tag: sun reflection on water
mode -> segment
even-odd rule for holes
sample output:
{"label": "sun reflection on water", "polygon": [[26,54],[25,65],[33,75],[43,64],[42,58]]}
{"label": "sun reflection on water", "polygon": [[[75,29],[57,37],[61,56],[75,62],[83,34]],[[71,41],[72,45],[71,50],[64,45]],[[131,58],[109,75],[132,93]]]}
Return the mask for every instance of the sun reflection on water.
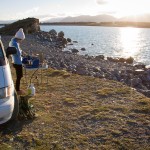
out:
{"label": "sun reflection on water", "polygon": [[122,47],[121,56],[122,57],[126,58],[131,56],[132,57],[134,58],[137,57],[137,56],[140,50],[139,47],[140,42],[139,44],[140,29],[136,28],[133,28],[129,27],[127,28],[122,28],[120,31],[120,41],[122,46],[120,47]]}

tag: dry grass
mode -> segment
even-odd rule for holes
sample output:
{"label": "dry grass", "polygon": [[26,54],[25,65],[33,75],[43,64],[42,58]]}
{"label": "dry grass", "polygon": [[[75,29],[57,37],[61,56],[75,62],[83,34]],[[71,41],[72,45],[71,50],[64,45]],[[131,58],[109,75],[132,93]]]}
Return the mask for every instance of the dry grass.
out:
{"label": "dry grass", "polygon": [[[29,149],[33,150],[35,149],[42,150],[40,149],[49,150],[49,149],[56,150],[66,149],[69,150],[80,150],[93,149],[108,150],[112,149],[119,150],[131,150],[135,149],[140,150],[148,150],[150,146],[150,99],[122,84],[114,81],[106,80],[90,77],[71,74],[65,71],[61,71],[50,69],[42,72],[38,71],[37,74],[38,79],[33,79],[36,89],[36,96],[30,100],[36,110],[37,118],[30,120],[23,120],[16,123],[12,126],[9,124],[2,129],[0,137],[0,149]],[[22,79],[22,88],[27,89],[27,83]],[[31,73],[28,77],[28,81]]]}

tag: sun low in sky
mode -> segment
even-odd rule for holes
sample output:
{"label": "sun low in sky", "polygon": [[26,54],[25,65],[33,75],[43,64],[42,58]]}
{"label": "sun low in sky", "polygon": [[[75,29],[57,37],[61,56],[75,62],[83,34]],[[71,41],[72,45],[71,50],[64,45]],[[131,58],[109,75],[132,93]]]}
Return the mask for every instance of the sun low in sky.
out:
{"label": "sun low in sky", "polygon": [[73,16],[86,15],[91,15],[91,16],[95,15],[106,14],[111,15],[118,18],[126,16],[134,15],[138,15],[148,13],[150,14],[150,8],[149,10],[150,4],[150,0],[23,0],[25,1],[16,0],[10,1],[12,0],[3,0],[5,1],[1,1],[0,16],[0,20],[12,20],[21,19],[29,17],[35,17],[40,19],[41,20],[59,17]]}
{"label": "sun low in sky", "polygon": [[97,0],[97,2],[104,1],[105,1],[105,4],[104,9],[110,10],[110,11],[114,12],[114,15],[118,17],[121,17],[133,15],[138,15],[150,13],[150,9],[149,8],[150,4],[150,0]]}

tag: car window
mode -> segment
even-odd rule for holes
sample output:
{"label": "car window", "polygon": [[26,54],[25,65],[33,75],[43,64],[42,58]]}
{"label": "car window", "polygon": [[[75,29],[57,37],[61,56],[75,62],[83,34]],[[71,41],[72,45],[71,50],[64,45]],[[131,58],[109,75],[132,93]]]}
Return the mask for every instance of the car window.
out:
{"label": "car window", "polygon": [[0,39],[0,66],[5,66],[7,63],[4,53],[4,48],[2,43]]}
{"label": "car window", "polygon": [[0,58],[4,58],[3,50],[0,42]]}
{"label": "car window", "polygon": [[0,58],[3,58],[4,57],[3,52],[1,46],[0,48]]}

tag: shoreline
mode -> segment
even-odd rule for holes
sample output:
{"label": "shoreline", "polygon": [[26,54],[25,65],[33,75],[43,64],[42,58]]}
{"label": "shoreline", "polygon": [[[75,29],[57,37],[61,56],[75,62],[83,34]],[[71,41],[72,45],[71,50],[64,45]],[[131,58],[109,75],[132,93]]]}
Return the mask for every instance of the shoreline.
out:
{"label": "shoreline", "polygon": [[[60,70],[66,70],[72,73],[75,73],[80,75],[91,76],[104,79],[113,80],[124,83],[125,84],[133,88],[147,96],[150,97],[150,69],[146,68],[147,67],[143,64],[136,64],[134,67],[132,64],[132,60],[129,61],[129,63],[123,63],[123,57],[121,60],[117,61],[110,58],[108,59],[110,60],[105,60],[103,56],[102,55],[94,57],[86,55],[87,56],[81,55],[79,55],[76,53],[68,51],[63,51],[61,46],[59,42],[57,41],[51,41],[46,37],[48,37],[50,33],[41,31],[41,32],[36,33],[29,35],[27,35],[25,41],[24,40],[21,46],[21,48],[27,52],[32,51],[34,55],[35,54],[39,54],[43,53],[48,63],[49,67]],[[4,44],[4,45],[6,49],[8,44],[11,37],[12,36],[2,36],[2,40]]]}
{"label": "shoreline", "polygon": [[[120,57],[127,58],[131,56],[135,59],[135,62],[143,63],[147,65],[150,65],[149,59],[150,57],[149,52],[148,37],[149,29],[135,28],[121,28],[115,27],[117,28],[110,27],[106,27],[78,26],[71,26],[51,25],[40,25],[41,30],[47,32],[52,29],[54,29],[59,32],[59,31],[63,31],[66,32],[66,36],[70,37],[74,41],[69,45],[65,48],[65,50],[76,49],[78,50],[80,55],[91,55],[89,56],[105,55],[105,57],[113,57],[115,58]],[[135,32],[136,35],[133,36],[128,39],[127,32],[130,34],[130,32]],[[142,41],[142,37],[138,37],[139,33],[140,33],[146,37]],[[108,33],[111,36],[107,36]],[[138,42],[142,43],[138,45]],[[74,32],[78,32],[76,33],[74,35]],[[103,33],[107,33],[107,34],[103,34]],[[84,48],[84,50],[81,49]],[[76,43],[73,42],[75,41]]]}
{"label": "shoreline", "polygon": [[[96,22],[46,22],[42,23],[42,22],[38,25],[50,25],[65,26],[95,26],[110,27],[126,27],[141,28],[150,28],[150,22],[133,22],[123,21],[121,22],[98,22],[100,23]],[[0,26],[4,26],[9,24],[7,22],[5,25],[5,23],[1,24],[0,25]]]}
{"label": "shoreline", "polygon": [[98,23],[94,22],[56,22],[48,23],[44,22],[46,23],[40,23],[40,25],[50,25],[65,26],[96,26],[111,27],[127,27],[142,28],[150,28],[150,22],[102,22]]}

